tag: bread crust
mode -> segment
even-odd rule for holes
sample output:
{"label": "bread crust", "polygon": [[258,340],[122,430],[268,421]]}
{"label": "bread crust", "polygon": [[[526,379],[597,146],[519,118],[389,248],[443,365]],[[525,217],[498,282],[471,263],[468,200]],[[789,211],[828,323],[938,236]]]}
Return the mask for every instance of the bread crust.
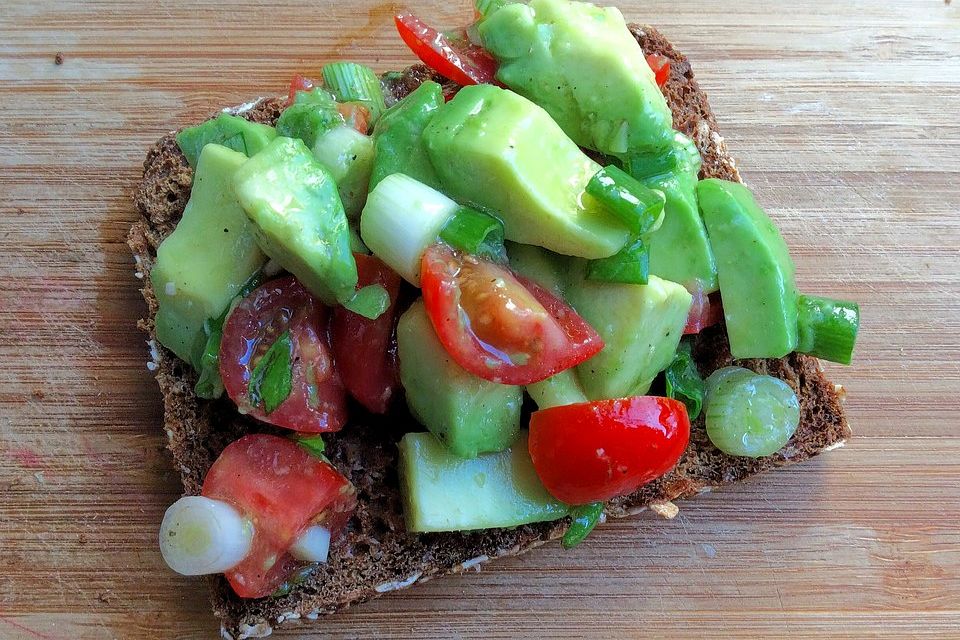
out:
{"label": "bread crust", "polygon": [[[274,624],[315,618],[440,575],[465,571],[492,559],[519,554],[563,535],[569,520],[469,533],[411,534],[404,530],[396,471],[397,441],[407,423],[373,417],[327,437],[329,459],[357,486],[359,506],[347,532],[331,552],[331,560],[282,597],[245,600],[236,596],[221,576],[209,577],[214,611],[221,621],[223,637],[235,639],[268,636]],[[159,243],[175,228],[189,197],[192,172],[171,134],[162,138],[149,152],[133,199],[139,215],[128,236],[149,314],[138,326],[150,336],[151,363],[164,399],[164,426],[175,466],[180,473],[186,494],[198,494],[207,469],[226,445],[247,432],[272,432],[272,428],[239,415],[229,399],[202,401],[192,392],[197,377],[190,367],[156,342],[154,324],[158,304],[148,280]],[[783,379],[797,392],[801,407],[801,424],[790,442],[776,454],[758,460],[726,456],[708,441],[702,415],[693,423],[689,448],[674,471],[631,494],[611,501],[605,510],[608,517],[624,517],[651,507],[665,516],[677,513],[671,502],[784,465],[799,462],[843,443],[851,435],[842,409],[842,392],[826,379],[816,358],[794,354],[782,359],[732,360],[722,326],[704,331],[696,340],[693,354],[703,376],[732,363]],[[674,127],[693,138],[703,158],[702,176],[740,181],[734,161],[728,155],[703,90],[699,88],[687,59],[653,28],[631,25],[631,31],[647,54],[659,54],[671,60],[671,76],[663,90],[674,115]],[[273,124],[282,110],[282,98],[267,98],[230,111],[251,120]],[[433,76],[423,66],[409,68],[393,87],[404,94]]]}

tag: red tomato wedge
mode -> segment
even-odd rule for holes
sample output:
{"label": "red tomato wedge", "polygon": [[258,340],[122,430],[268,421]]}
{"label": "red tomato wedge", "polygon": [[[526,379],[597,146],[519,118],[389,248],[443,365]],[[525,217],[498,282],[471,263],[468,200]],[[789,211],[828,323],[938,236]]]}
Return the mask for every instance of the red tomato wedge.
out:
{"label": "red tomato wedge", "polygon": [[351,126],[359,132],[365,135],[368,133],[370,116],[369,111],[364,105],[358,102],[349,102],[347,103],[338,103],[337,107],[339,112],[347,124]]}
{"label": "red tomato wedge", "polygon": [[719,294],[705,294],[699,284],[692,293],[693,301],[684,331],[684,335],[696,334],[707,328],[720,322],[723,318],[723,309]]}
{"label": "red tomato wedge", "polygon": [[321,84],[300,74],[296,74],[291,81],[288,93],[288,98],[285,106],[291,106],[294,102],[298,91],[309,91],[314,87]]}
{"label": "red tomato wedge", "polygon": [[343,528],[353,513],[356,505],[355,488],[331,464],[312,455],[296,443],[278,436],[256,434],[245,436],[226,447],[207,473],[202,489],[202,495],[230,503],[254,523],[254,535],[251,552],[239,565],[224,574],[238,596],[248,598],[263,597],[272,594],[299,563],[286,552],[308,526],[319,524],[329,529],[334,536]]}
{"label": "red tomato wedge", "polygon": [[603,347],[602,338],[571,307],[543,288],[514,274],[507,268],[489,261],[456,252],[446,245],[438,244],[427,250],[422,260],[422,291],[427,313],[440,340],[450,355],[461,367],[484,379],[504,384],[523,385],[534,383],[578,364],[598,353]]}
{"label": "red tomato wedge", "polygon": [[[334,366],[328,343],[328,309],[318,301],[291,275],[268,282],[243,299],[230,315],[225,323],[219,356],[221,375],[225,389],[240,411],[262,421],[297,431],[314,433],[336,431],[342,428],[346,420],[346,393]],[[251,374],[262,357],[285,331],[289,331],[291,340],[291,389],[289,395],[272,412],[267,413],[264,406],[252,404],[249,391]]]}
{"label": "red tomato wedge", "polygon": [[655,74],[655,79],[658,86],[662,88],[668,80],[670,75],[670,63],[669,59],[663,56],[655,54],[651,54],[646,57],[647,62]]}
{"label": "red tomato wedge", "polygon": [[498,65],[495,59],[484,49],[465,40],[461,42],[450,39],[415,16],[408,13],[402,13],[395,16],[395,23],[401,39],[423,63],[443,76],[461,85],[494,83]]}
{"label": "red tomato wedge", "polygon": [[334,309],[331,325],[331,340],[337,369],[349,393],[369,411],[380,414],[386,413],[391,401],[399,387],[399,380],[395,329],[397,317],[397,302],[402,278],[377,258],[361,254],[354,254],[359,277],[358,288],[378,283],[386,289],[390,297],[390,306],[379,318],[371,320],[340,307]]}
{"label": "red tomato wedge", "polygon": [[555,407],[535,412],[531,416],[528,446],[535,469],[547,490],[558,500],[575,505],[601,501],[631,493],[641,486],[663,475],[676,465],[687,446],[690,430],[688,415],[684,404],[674,399],[646,396],[606,400]]}

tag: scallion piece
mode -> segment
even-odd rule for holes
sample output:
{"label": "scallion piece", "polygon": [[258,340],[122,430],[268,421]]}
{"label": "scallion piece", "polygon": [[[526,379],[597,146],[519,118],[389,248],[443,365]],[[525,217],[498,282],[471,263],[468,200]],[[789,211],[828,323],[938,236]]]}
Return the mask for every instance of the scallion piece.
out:
{"label": "scallion piece", "polygon": [[384,96],[379,77],[367,66],[349,62],[337,62],[325,65],[322,72],[325,87],[335,95],[339,102],[361,102],[369,111],[371,125],[375,122],[386,108]]}
{"label": "scallion piece", "polygon": [[587,266],[587,279],[602,282],[644,285],[648,283],[649,275],[649,248],[642,240],[638,239],[611,257],[597,260],[590,261]]}
{"label": "scallion piece", "polygon": [[664,194],[658,190],[650,189],[622,170],[612,165],[602,169],[595,174],[586,187],[586,193],[599,201],[609,212],[617,217],[630,231],[633,236],[638,237],[656,230],[662,222],[665,200]]}
{"label": "scallion piece", "polygon": [[488,214],[466,207],[461,207],[446,224],[439,234],[440,239],[455,248],[460,249],[470,254],[485,257],[500,262],[506,262],[506,253],[504,245],[504,230],[503,223],[498,219]]}
{"label": "scallion piece", "polygon": [[371,320],[375,320],[386,311],[390,303],[390,298],[388,293],[382,285],[375,284],[366,286],[357,291],[353,298],[343,303],[343,306],[350,311]]}
{"label": "scallion piece", "polygon": [[566,549],[573,548],[583,541],[601,520],[603,514],[604,504],[602,501],[576,507],[571,511],[572,521],[570,526],[562,538],[562,546]]}
{"label": "scallion piece", "polygon": [[830,361],[847,365],[851,363],[860,321],[859,306],[855,303],[813,296],[800,295],[798,303],[798,341],[797,352],[809,354]]}
{"label": "scallion piece", "polygon": [[668,397],[682,401],[687,408],[689,418],[692,422],[700,415],[705,391],[705,384],[699,373],[691,354],[691,343],[690,339],[684,339],[680,343],[672,363],[665,371],[665,381],[666,393]]}

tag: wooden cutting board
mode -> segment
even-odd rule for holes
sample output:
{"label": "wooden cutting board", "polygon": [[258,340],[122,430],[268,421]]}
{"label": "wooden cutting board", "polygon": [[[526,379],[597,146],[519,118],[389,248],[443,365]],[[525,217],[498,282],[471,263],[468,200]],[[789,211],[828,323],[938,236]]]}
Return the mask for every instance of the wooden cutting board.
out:
{"label": "wooden cutting board", "polygon": [[[845,448],[808,463],[682,504],[679,517],[667,522],[649,514],[603,526],[575,552],[550,546],[475,574],[438,580],[354,609],[281,637],[646,637],[763,636],[960,637],[960,248],[960,7],[938,0],[693,3],[635,0],[622,4],[629,19],[655,24],[689,56],[748,184],[779,223],[794,253],[803,290],[861,301],[864,325],[853,367],[828,366],[829,374],[848,388],[848,416],[857,436]],[[390,28],[396,3],[153,1],[149,2],[5,0],[0,8],[0,638],[214,638],[217,632],[201,582],[172,575],[159,559],[155,534],[164,509],[181,491],[164,450],[159,393],[146,367],[147,349],[134,324],[144,311],[124,237],[135,216],[129,197],[146,150],[164,132],[255,96],[281,93],[293,72],[315,72],[324,60],[349,57],[387,70],[412,60]],[[418,12],[440,26],[463,23],[471,13],[464,3],[420,0]]]}

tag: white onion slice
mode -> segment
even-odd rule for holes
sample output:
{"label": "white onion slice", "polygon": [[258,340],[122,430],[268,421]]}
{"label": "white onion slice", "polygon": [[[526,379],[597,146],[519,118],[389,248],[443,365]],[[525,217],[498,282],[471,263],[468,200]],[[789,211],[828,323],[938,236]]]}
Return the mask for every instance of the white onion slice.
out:
{"label": "white onion slice", "polygon": [[237,510],[227,503],[201,496],[184,496],[168,508],[161,524],[159,537],[161,552],[166,563],[175,571],[183,575],[202,575],[220,573],[230,570],[242,561],[250,552],[254,530],[251,522],[239,514]]}
{"label": "white onion slice", "polygon": [[325,563],[328,559],[331,537],[330,529],[317,525],[308,528],[290,548],[289,553],[297,559],[309,562],[316,562]]}

